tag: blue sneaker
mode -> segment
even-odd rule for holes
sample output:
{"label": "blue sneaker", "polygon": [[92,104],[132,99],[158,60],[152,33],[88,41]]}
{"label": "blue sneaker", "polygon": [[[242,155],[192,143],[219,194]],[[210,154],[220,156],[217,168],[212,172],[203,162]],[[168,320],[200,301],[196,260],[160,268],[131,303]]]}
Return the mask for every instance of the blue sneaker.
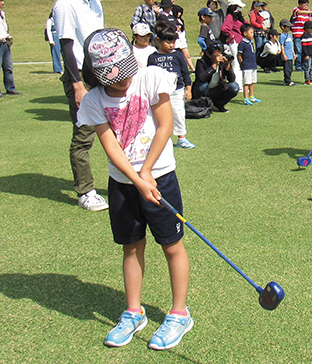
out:
{"label": "blue sneaker", "polygon": [[175,145],[179,148],[182,148],[191,149],[195,148],[195,145],[188,140],[189,139],[183,138],[185,139],[178,139],[177,145]]}
{"label": "blue sneaker", "polygon": [[250,100],[254,103],[260,103],[263,101],[259,99],[257,99],[257,98],[253,96],[253,97],[250,98]]}
{"label": "blue sneaker", "polygon": [[143,314],[137,313],[132,313],[128,311],[124,311],[120,317],[119,322],[114,329],[109,332],[104,342],[105,345],[108,346],[118,347],[123,346],[127,344],[132,340],[134,333],[143,329],[147,325],[148,321],[144,307],[142,306]]}
{"label": "blue sneaker", "polygon": [[193,328],[194,322],[190,314],[190,310],[187,306],[187,316],[183,316],[174,314],[170,314],[166,315],[165,319],[162,325],[158,329],[152,337],[149,344],[149,348],[156,350],[160,350],[169,349],[179,344],[185,334]]}
{"label": "blue sneaker", "polygon": [[246,105],[248,105],[253,106],[253,102],[248,98],[246,98],[243,100],[243,104]]}

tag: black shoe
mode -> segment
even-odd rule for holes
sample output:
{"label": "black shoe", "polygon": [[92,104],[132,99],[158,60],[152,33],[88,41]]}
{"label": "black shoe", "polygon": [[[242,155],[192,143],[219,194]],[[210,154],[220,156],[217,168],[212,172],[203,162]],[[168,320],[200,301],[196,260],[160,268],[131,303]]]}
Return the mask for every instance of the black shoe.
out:
{"label": "black shoe", "polygon": [[226,109],[225,109],[223,105],[215,105],[216,109],[217,108],[219,112],[223,113],[227,113],[230,111]]}
{"label": "black shoe", "polygon": [[10,95],[23,95],[15,90],[10,90],[12,91],[7,91],[7,93],[5,94]]}
{"label": "black shoe", "polygon": [[265,68],[264,71],[264,73],[268,73],[268,74],[273,72],[268,68]]}
{"label": "black shoe", "polygon": [[272,68],[271,71],[274,72],[279,72],[281,71],[276,68]]}

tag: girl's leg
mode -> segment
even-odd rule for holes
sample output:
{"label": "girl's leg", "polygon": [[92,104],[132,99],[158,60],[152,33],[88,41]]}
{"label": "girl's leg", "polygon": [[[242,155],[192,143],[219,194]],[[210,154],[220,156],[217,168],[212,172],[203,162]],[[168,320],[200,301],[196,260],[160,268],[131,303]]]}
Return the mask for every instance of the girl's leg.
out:
{"label": "girl's leg", "polygon": [[146,243],[146,238],[145,238],[135,243],[123,246],[124,253],[123,266],[124,281],[125,287],[127,304],[129,309],[141,309],[141,296],[143,280],[145,264],[144,255]]}
{"label": "girl's leg", "polygon": [[188,48],[185,48],[181,49],[181,50],[187,63],[189,67],[192,71],[195,71],[195,68],[192,61]]}
{"label": "girl's leg", "polygon": [[171,284],[173,300],[173,304],[172,311],[184,311],[186,307],[186,300],[188,288],[189,280],[189,261],[187,253],[181,239],[175,243],[168,245],[162,247],[166,257],[168,264],[170,275]]}

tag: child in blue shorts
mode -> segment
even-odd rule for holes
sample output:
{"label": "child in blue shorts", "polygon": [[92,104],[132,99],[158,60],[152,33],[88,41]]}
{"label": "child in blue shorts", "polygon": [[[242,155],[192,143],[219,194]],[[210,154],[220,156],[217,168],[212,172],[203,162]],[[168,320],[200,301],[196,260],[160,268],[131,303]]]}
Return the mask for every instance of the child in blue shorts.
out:
{"label": "child in blue shorts", "polygon": [[238,46],[238,53],[237,57],[243,72],[243,81],[244,79],[243,93],[244,97],[243,104],[252,106],[254,102],[255,103],[259,103],[263,101],[258,99],[254,95],[255,85],[257,82],[257,70],[256,55],[253,44],[254,32],[253,26],[245,22],[240,28],[243,39]]}
{"label": "child in blue shorts", "polygon": [[194,322],[186,305],[189,276],[189,260],[182,241],[183,225],[171,212],[160,206],[159,200],[161,195],[182,211],[181,195],[175,172],[176,163],[173,152],[173,144],[170,137],[173,129],[173,120],[169,94],[175,90],[176,75],[154,66],[139,69],[133,54],[132,47],[126,35],[120,29],[106,28],[92,33],[85,42],[85,61],[83,69],[84,80],[92,88],[82,101],[78,114],[78,125],[93,125],[109,159],[109,184],[108,195],[110,203],[110,216],[113,235],[116,243],[123,245],[123,269],[126,297],[128,308],[122,314],[116,327],[109,332],[104,342],[107,346],[124,346],[131,341],[135,332],[143,329],[148,322],[145,309],[141,304],[141,297],[144,269],[144,254],[146,243],[146,228],[148,224],[157,243],[161,245],[168,263],[170,273],[173,299],[172,311],[165,318],[164,322],[151,338],[149,347],[158,350],[168,349],[178,344],[185,333],[193,327]]}

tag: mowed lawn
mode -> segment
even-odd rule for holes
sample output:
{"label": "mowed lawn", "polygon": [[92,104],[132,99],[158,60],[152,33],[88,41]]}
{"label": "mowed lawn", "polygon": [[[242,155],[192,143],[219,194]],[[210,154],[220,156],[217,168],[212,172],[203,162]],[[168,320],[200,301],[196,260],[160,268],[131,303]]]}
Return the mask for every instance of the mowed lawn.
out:
{"label": "mowed lawn", "polygon": [[[194,150],[175,149],[178,176],[183,196],[185,218],[258,284],[263,287],[270,281],[277,281],[285,289],[285,298],[275,311],[266,311],[259,305],[257,291],[249,284],[186,226],[184,241],[190,258],[191,270],[188,303],[196,324],[177,347],[163,352],[152,351],[146,346],[172,304],[168,272],[164,256],[149,232],[146,256],[146,270],[142,299],[149,318],[148,326],[136,335],[130,344],[122,348],[106,348],[102,342],[126,307],[122,275],[122,249],[112,241],[108,211],[92,213],[78,207],[73,185],[68,152],[72,127],[59,75],[51,73],[51,64],[16,64],[14,70],[17,88],[23,96],[0,98],[1,149],[0,170],[0,338],[0,363],[69,363],[131,363],[251,363],[312,363],[311,328],[311,218],[312,166],[299,169],[296,162],[298,157],[307,155],[311,148],[310,111],[312,88],[303,85],[303,73],[293,72],[293,80],[299,84],[295,87],[283,87],[283,73],[265,74],[259,69],[255,95],[264,101],[251,107],[242,105],[241,93],[228,106],[229,114],[213,113],[209,119],[187,120],[188,136],[197,146]],[[30,61],[50,61],[49,48],[43,39],[43,26],[54,1],[22,3],[13,0],[6,3],[6,13],[15,42],[12,52],[15,63]],[[103,1],[107,25],[120,27],[129,33],[128,27],[136,2],[121,2]],[[107,159],[97,139],[91,151],[92,169],[98,191],[107,197]],[[184,7],[189,33],[189,44],[192,56],[198,56],[199,50],[196,41],[199,25],[196,13],[205,2],[189,2],[185,0],[178,3]],[[283,2],[275,2],[275,18],[290,17],[284,3],[280,17],[277,9]],[[288,10],[296,5],[287,1]],[[125,17],[118,16],[123,8]]]}

